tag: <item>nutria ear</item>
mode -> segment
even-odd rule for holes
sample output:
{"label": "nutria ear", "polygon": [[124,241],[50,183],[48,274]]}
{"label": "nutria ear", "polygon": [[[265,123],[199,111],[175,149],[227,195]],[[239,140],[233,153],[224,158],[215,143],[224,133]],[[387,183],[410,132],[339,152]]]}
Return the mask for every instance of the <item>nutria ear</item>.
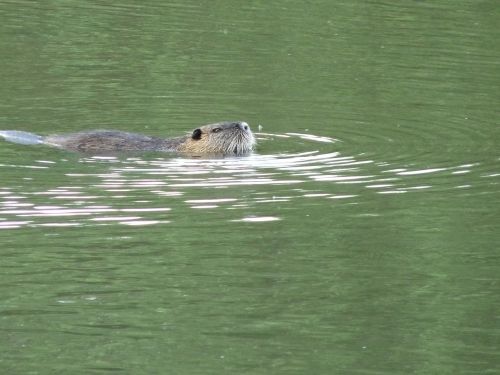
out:
{"label": "nutria ear", "polygon": [[197,140],[199,140],[201,137],[202,133],[201,129],[198,128],[194,130],[192,134],[192,139]]}

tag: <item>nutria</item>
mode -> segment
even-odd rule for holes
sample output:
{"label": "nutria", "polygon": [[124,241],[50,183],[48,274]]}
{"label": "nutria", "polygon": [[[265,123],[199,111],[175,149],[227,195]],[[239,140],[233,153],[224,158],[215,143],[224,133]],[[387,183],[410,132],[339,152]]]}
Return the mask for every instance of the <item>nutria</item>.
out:
{"label": "nutria", "polygon": [[206,125],[197,128],[189,135],[165,139],[133,133],[109,130],[96,130],[60,135],[51,135],[43,137],[30,133],[18,131],[0,131],[0,135],[12,142],[28,144],[44,144],[68,150],[89,153],[133,151],[167,151],[183,153],[193,155],[243,155],[251,152],[256,142],[248,124],[244,122],[223,122]]}

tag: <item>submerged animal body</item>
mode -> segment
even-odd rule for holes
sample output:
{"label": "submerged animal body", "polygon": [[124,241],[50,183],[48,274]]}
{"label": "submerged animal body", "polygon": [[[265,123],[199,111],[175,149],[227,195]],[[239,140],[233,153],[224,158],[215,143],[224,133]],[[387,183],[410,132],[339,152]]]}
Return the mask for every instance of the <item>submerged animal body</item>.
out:
{"label": "submerged animal body", "polygon": [[193,155],[242,155],[250,153],[253,149],[256,143],[254,136],[247,122],[235,121],[237,122],[222,122],[202,126],[193,130],[190,135],[171,138],[162,138],[152,137],[140,134],[109,130],[95,130],[59,135],[51,135],[44,137],[31,133],[19,131],[0,131],[0,135],[10,142],[25,144],[44,144],[67,150],[88,153],[99,153],[153,151],[162,151],[183,153]]}

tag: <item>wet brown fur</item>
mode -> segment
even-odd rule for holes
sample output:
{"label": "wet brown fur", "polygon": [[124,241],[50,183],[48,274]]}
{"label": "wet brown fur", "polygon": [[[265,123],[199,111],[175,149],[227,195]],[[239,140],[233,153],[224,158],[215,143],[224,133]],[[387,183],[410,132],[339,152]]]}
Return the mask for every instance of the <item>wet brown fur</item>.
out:
{"label": "wet brown fur", "polygon": [[196,128],[191,135],[165,139],[132,133],[108,130],[98,130],[61,135],[52,135],[44,138],[43,143],[68,150],[89,153],[102,153],[136,151],[167,151],[183,153],[193,155],[242,155],[250,152],[256,142],[247,123],[241,122],[221,122]]}

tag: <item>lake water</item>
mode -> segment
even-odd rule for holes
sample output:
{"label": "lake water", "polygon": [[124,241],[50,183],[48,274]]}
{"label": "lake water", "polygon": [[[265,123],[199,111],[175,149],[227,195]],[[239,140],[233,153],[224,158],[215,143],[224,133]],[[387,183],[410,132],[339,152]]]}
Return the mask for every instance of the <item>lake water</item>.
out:
{"label": "lake water", "polygon": [[108,156],[81,155],[41,146],[23,146],[0,141],[0,367],[5,374],[488,374],[500,373],[500,46],[500,7],[496,1],[298,1],[113,1],[22,1],[0,3],[0,128],[47,134],[102,128],[118,129],[165,137],[183,134],[199,125],[222,120],[240,119],[250,123],[260,143],[254,155],[240,158],[196,159],[161,153]]}

